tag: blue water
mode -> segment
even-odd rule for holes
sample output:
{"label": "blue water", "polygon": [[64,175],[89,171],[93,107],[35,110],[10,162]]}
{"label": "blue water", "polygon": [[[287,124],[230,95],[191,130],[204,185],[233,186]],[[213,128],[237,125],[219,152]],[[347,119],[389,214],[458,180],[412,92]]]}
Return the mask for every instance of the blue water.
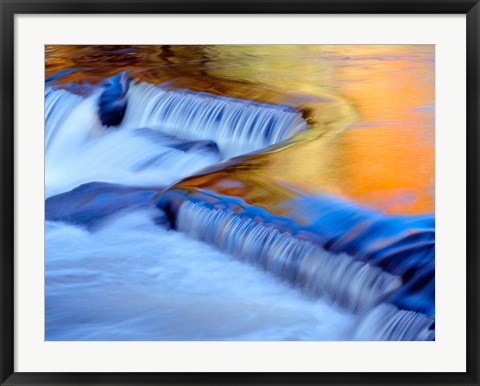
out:
{"label": "blue water", "polygon": [[178,193],[168,189],[171,184],[236,155],[249,153],[283,141],[309,128],[300,113],[286,106],[276,106],[188,91],[173,91],[164,87],[132,82],[125,73],[107,80],[89,96],[77,96],[63,90],[46,89],[46,151],[45,156],[46,220],[46,340],[338,340],[433,339],[434,297],[433,256],[434,230],[433,217],[390,217],[328,197],[304,197],[292,206],[312,217],[300,227],[287,217],[275,218],[260,208],[250,207],[241,215],[230,212],[229,199],[218,197],[220,205],[213,208],[198,196],[172,211],[169,202]]}
{"label": "blue water", "polygon": [[313,299],[272,276],[250,265],[242,263],[208,245],[192,239],[181,233],[160,228],[154,222],[155,211],[136,211],[115,217],[93,232],[74,226],[57,222],[46,222],[46,340],[313,340],[346,339],[352,326],[353,317],[328,305],[325,301]]}

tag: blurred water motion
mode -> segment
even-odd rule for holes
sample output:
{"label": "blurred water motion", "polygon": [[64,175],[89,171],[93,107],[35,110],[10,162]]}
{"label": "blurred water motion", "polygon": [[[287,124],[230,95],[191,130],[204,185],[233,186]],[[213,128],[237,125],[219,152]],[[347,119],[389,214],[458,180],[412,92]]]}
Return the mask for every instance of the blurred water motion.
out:
{"label": "blurred water motion", "polygon": [[81,84],[79,92],[124,69],[137,79],[155,83],[168,82],[170,86],[270,103],[287,102],[295,104],[315,117],[315,121],[331,130],[342,129],[352,122],[355,127],[343,131],[331,139],[318,138],[263,160],[261,173],[295,185],[313,193],[326,191],[346,196],[391,213],[430,213],[434,208],[434,46],[409,45],[343,45],[247,46],[46,46],[46,74],[48,78],[62,71],[67,71],[54,81],[60,85]]}
{"label": "blurred water motion", "polygon": [[[434,46],[329,45],[235,45],[231,46],[46,46],[46,211],[47,229],[46,284],[46,335],[48,340],[333,340],[353,339],[406,340],[434,340]],[[120,310],[118,298],[127,299],[127,306]]]}

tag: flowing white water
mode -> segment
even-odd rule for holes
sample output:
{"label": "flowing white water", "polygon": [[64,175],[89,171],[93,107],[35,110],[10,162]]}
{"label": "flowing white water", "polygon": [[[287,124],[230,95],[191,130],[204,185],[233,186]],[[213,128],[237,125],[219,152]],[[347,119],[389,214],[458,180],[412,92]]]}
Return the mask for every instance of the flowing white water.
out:
{"label": "flowing white water", "polygon": [[129,128],[147,127],[159,129],[169,134],[183,138],[196,140],[203,139],[211,139],[217,143],[225,157],[230,157],[251,152],[285,140],[307,129],[308,125],[299,112],[284,106],[270,105],[232,98],[220,97],[204,93],[195,93],[188,91],[170,91],[144,83],[131,85],[128,94],[128,104],[122,127]]}
{"label": "flowing white water", "polygon": [[381,304],[365,313],[356,327],[353,338],[357,340],[404,340],[408,341],[415,340],[434,340],[435,336],[435,332],[430,327],[432,323],[431,319],[420,313],[414,311],[402,310],[391,304]]}
{"label": "flowing white water", "polygon": [[165,186],[199,170],[220,161],[220,155],[210,149],[193,148],[187,152],[172,147],[171,138],[151,135],[147,130],[125,130],[102,127],[97,115],[97,107],[98,93],[86,98],[79,97],[62,90],[47,92],[46,97],[47,114],[46,129],[45,183],[47,197],[70,190],[81,184],[96,181],[142,186]]}
{"label": "flowing white water", "polygon": [[46,222],[46,340],[326,340],[349,339],[354,318],[330,306],[323,301],[310,298],[269,274],[240,262],[208,245],[192,239],[181,233],[160,228],[151,219],[159,213],[140,211],[116,217],[94,232],[63,223]]}
{"label": "flowing white water", "polygon": [[243,218],[228,210],[207,208],[195,203],[185,201],[180,208],[176,221],[177,229],[205,242],[216,246],[221,250],[244,261],[250,262],[319,296],[325,294],[335,303],[351,311],[357,312],[374,303],[387,294],[400,287],[402,283],[400,278],[383,271],[379,268],[354,259],[346,254],[333,254],[310,242],[296,238],[290,233],[282,232],[274,228],[265,226],[249,218]]}
{"label": "flowing white water", "polygon": [[[176,219],[176,228],[186,234],[166,230],[157,224],[167,223],[158,220],[159,211],[126,210],[88,230],[59,222],[46,222],[46,340],[267,340],[432,339],[434,333],[428,328],[433,320],[418,312],[400,310],[392,304],[386,303],[370,308],[403,284],[399,277],[342,253],[334,254],[310,242],[223,209],[212,209],[187,201],[181,206]],[[46,92],[46,158],[45,183],[47,197],[70,190],[81,184],[95,181],[135,186],[163,187],[220,161],[225,157],[253,151],[286,139],[307,128],[306,123],[298,112],[288,108],[184,91],[168,91],[145,83],[129,87],[124,121],[116,127],[103,127],[98,117],[100,91],[88,97],[81,97],[59,90]],[[65,194],[56,203],[68,219],[68,204],[81,211],[82,204],[94,198],[87,195],[71,200]],[[115,193],[97,196],[93,205],[114,205]]]}
{"label": "flowing white water", "polygon": [[[334,308],[323,301],[311,298],[271,275],[178,232],[164,229],[151,220],[160,212],[135,211],[122,213],[92,231],[62,222],[46,222],[46,340],[328,340],[347,339],[354,317]],[[183,142],[142,127],[157,128],[155,122],[163,116],[158,106],[152,109],[148,103],[153,100],[172,99],[183,108],[177,111],[177,121],[169,112],[167,122],[170,133],[182,134],[189,139],[211,139],[219,141],[222,153],[254,150],[294,134],[304,124],[298,120],[299,115],[285,109],[222,99],[213,109],[204,103],[213,97],[181,93],[177,95],[140,85],[129,90],[126,122],[115,129],[102,127],[97,114],[99,93],[84,98],[59,90],[46,92],[46,167],[45,180],[47,196],[68,191],[82,183],[98,181],[140,186],[164,186],[210,164],[220,162],[220,156],[213,146],[183,146]],[[207,111],[202,115],[198,109],[185,116],[186,104],[194,102]],[[192,128],[196,135],[186,135]],[[231,132],[226,129],[230,124],[233,128]],[[247,114],[255,117],[248,121]]]}
{"label": "flowing white water", "polygon": [[45,100],[45,148],[47,152],[57,133],[63,125],[63,122],[75,107],[75,106],[79,104],[82,99],[81,97],[64,90],[59,90],[55,91],[50,89],[46,91]]}
{"label": "flowing white water", "polygon": [[[45,97],[46,111],[45,131],[46,135],[45,181],[47,197],[69,190],[83,183],[97,181],[143,186],[153,185],[165,186],[227,157],[254,151],[286,139],[307,128],[307,124],[298,112],[287,107],[262,104],[230,98],[218,97],[208,94],[185,91],[170,91],[144,83],[131,85],[127,94],[127,109],[122,123],[116,128],[103,127],[98,117],[98,102],[101,90],[86,98],[75,95],[63,90],[47,90]],[[221,155],[209,149],[194,148],[190,151],[183,151],[171,147],[168,138],[152,140],[152,135],[144,135],[144,127],[185,140],[214,140],[219,147]]]}

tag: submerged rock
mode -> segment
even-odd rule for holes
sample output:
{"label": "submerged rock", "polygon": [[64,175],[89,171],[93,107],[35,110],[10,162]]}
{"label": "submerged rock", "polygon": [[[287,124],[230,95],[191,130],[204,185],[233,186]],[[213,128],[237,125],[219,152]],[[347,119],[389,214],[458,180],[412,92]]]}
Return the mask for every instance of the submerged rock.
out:
{"label": "submerged rock", "polygon": [[127,106],[127,98],[126,98],[130,80],[125,70],[117,75],[110,78],[106,79],[102,86],[103,91],[98,100],[98,115],[100,120],[104,126],[117,126],[122,122]]}
{"label": "submerged rock", "polygon": [[212,140],[191,140],[179,138],[165,133],[160,130],[156,130],[148,128],[135,129],[134,133],[139,136],[146,138],[161,145],[186,152],[192,151],[197,152],[205,152],[214,153],[221,157],[220,151],[218,145]]}

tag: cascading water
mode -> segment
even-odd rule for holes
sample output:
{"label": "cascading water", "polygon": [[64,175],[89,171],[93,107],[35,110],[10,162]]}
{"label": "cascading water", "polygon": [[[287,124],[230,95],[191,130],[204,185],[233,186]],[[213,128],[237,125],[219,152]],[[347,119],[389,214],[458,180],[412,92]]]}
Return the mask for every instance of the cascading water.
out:
{"label": "cascading water", "polygon": [[259,266],[281,278],[292,282],[319,297],[326,293],[336,303],[354,312],[362,309],[401,286],[400,278],[371,265],[355,260],[346,254],[335,255],[308,241],[296,238],[289,232],[284,232],[257,222],[250,218],[242,218],[232,211],[219,209],[210,209],[187,201],[181,206],[176,221],[178,230],[213,245],[226,252],[243,260]]}
{"label": "cascading water", "polygon": [[[300,113],[288,107],[256,103],[232,98],[216,97],[209,94],[167,90],[147,84],[131,84],[127,91],[125,76],[118,76],[106,81],[104,86],[88,97],[81,97],[64,90],[47,89],[45,97],[46,102],[46,184],[47,196],[69,190],[83,183],[97,181],[144,186],[164,186],[230,156],[247,153],[287,139],[308,127]],[[105,123],[116,122],[115,128]]]}
{"label": "cascading water", "polygon": [[57,130],[62,126],[62,122],[67,118],[70,113],[82,99],[81,97],[64,90],[59,90],[55,91],[51,89],[47,89],[45,97],[45,149],[47,153],[53,141],[54,141]]}
{"label": "cascading water", "polygon": [[[392,218],[324,198],[314,198],[315,210],[304,209],[316,218],[315,222],[300,226],[286,216],[274,216],[266,210],[208,192],[200,199],[193,199],[183,192],[181,203],[176,202],[179,189],[165,187],[226,158],[255,151],[286,140],[309,128],[299,111],[286,106],[272,105],[184,90],[171,90],[144,83],[134,84],[123,73],[108,80],[88,96],[78,96],[64,90],[47,89],[46,94],[46,236],[46,335],[48,340],[339,340],[346,339],[433,340],[434,294],[431,290],[433,269],[434,228],[432,218]],[[67,303],[74,305],[72,313],[63,312]]]}
{"label": "cascading water", "polygon": [[171,223],[176,229],[216,247],[222,251],[271,273],[316,297],[321,297],[351,313],[359,314],[358,326],[353,333],[353,338],[363,340],[434,340],[434,225],[432,216],[385,216],[371,210],[357,207],[327,196],[318,196],[303,203],[301,199],[297,199],[297,210],[306,211],[314,221],[300,226],[286,217],[273,215],[262,209],[248,204],[240,199],[223,196],[204,190],[185,191],[180,188],[174,188],[162,194],[156,205],[165,211]]}
{"label": "cascading water", "polygon": [[355,332],[353,338],[357,340],[389,340],[400,341],[398,340],[411,341],[419,340],[426,341],[430,341],[435,339],[435,334],[433,328],[433,323],[432,319],[419,312],[401,309],[391,304],[383,303],[366,312],[360,320],[355,328]]}
{"label": "cascading water", "polygon": [[101,93],[97,92],[87,97],[80,97],[63,90],[48,90],[46,94],[46,125],[45,182],[47,197],[70,190],[81,184],[96,181],[141,186],[165,186],[199,170],[220,161],[221,157],[217,147],[212,142],[180,140],[150,129],[138,127],[134,130],[128,130],[103,126],[98,117],[98,101]]}
{"label": "cascading water", "polygon": [[143,83],[130,86],[128,98],[128,105],[122,127],[127,128],[149,127],[158,129],[173,136],[194,140],[208,139],[216,142],[225,158],[251,152],[285,140],[307,129],[308,125],[299,112],[286,106],[272,105],[225,97],[220,97],[205,93],[196,93],[185,90],[181,91],[168,90]]}

